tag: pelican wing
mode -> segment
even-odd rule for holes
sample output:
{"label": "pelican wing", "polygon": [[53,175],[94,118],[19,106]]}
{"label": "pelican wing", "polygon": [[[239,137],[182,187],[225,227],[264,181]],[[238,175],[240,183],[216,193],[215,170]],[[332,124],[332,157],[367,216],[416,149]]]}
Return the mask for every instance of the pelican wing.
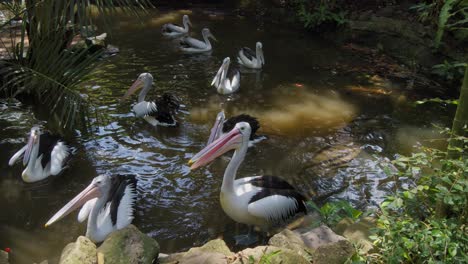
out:
{"label": "pelican wing", "polygon": [[60,141],[58,141],[55,145],[50,156],[50,164],[51,162],[50,168],[50,172],[52,175],[56,175],[60,173],[64,166],[66,160],[70,154],[69,148],[64,142]]}
{"label": "pelican wing", "polygon": [[24,153],[27,148],[27,145],[25,146],[15,153],[10,159],[8,165],[9,163],[9,166],[15,165],[13,164],[15,163],[22,157]]}
{"label": "pelican wing", "polygon": [[61,139],[57,136],[53,135],[48,132],[44,132],[44,133],[40,135],[40,141],[39,146],[38,157],[42,155],[41,164],[44,169],[51,160],[51,156],[54,149],[60,140]]}
{"label": "pelican wing", "polygon": [[223,65],[221,65],[221,66],[217,72],[214,78],[211,83],[211,86],[213,86],[213,85],[218,88],[221,84],[221,78],[223,70]]}
{"label": "pelican wing", "polygon": [[111,217],[112,226],[116,226],[118,230],[119,229],[124,227],[131,223],[133,219],[133,207],[135,202],[136,196],[136,178],[132,175],[119,175],[111,177],[111,188],[109,192],[108,200],[106,202],[106,206],[102,213],[102,219]]}
{"label": "pelican wing", "polygon": [[136,198],[136,180],[133,178],[135,182],[132,184],[126,186],[124,191],[124,195],[123,196],[118,207],[117,214],[117,229],[120,229],[125,227],[131,223],[134,217],[134,206]]}
{"label": "pelican wing", "polygon": [[150,102],[142,101],[133,106],[133,110],[135,113],[137,117],[141,117],[146,116],[159,111],[155,102]]}
{"label": "pelican wing", "polygon": [[191,37],[185,37],[180,40],[180,45],[184,48],[191,48],[200,49],[204,49],[207,47],[205,42],[201,41]]}
{"label": "pelican wing", "polygon": [[163,33],[183,32],[184,30],[185,29],[181,26],[177,24],[174,23],[170,23],[168,24],[163,25],[162,29]]}
{"label": "pelican wing", "polygon": [[254,59],[256,59],[256,53],[251,49],[247,47],[243,47],[241,50],[241,54],[242,52],[244,56],[248,59],[252,61]]}
{"label": "pelican wing", "polygon": [[93,208],[97,200],[97,198],[95,198],[88,201],[84,204],[79,212],[78,216],[77,218],[79,222],[83,222],[84,221],[88,218],[89,214]]}
{"label": "pelican wing", "polygon": [[269,222],[275,224],[280,224],[285,222],[300,212],[306,212],[305,206],[303,200],[298,197],[296,192],[289,190],[275,190],[263,189],[253,196],[250,201],[247,209],[249,213],[257,217],[265,219]]}

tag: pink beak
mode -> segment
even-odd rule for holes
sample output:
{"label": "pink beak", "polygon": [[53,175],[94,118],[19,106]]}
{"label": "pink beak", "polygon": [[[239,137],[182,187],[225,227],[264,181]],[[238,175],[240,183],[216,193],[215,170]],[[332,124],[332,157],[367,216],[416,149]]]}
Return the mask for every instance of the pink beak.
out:
{"label": "pink beak", "polygon": [[143,84],[143,82],[141,80],[137,79],[128,90],[125,95],[124,95],[122,99],[125,99],[137,91]]}
{"label": "pink beak", "polygon": [[45,228],[46,227],[50,225],[61,219],[73,211],[80,207],[88,201],[95,198],[99,197],[102,195],[98,187],[93,183],[91,183],[91,184],[62,208],[45,224]]}
{"label": "pink beak", "polygon": [[198,153],[189,161],[189,165],[191,165],[191,171],[197,168],[205,165],[209,163],[218,157],[230,150],[238,148],[242,142],[243,138],[242,134],[240,133],[239,129],[235,128],[229,132],[213,142],[207,146]]}

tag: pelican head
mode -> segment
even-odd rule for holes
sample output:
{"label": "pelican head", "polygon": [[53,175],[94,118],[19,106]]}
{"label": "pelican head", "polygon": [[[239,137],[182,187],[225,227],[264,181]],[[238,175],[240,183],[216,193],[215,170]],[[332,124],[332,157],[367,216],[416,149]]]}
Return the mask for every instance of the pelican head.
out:
{"label": "pelican head", "polygon": [[189,15],[184,15],[183,18],[183,22],[184,26],[187,25],[191,25],[189,26],[193,27],[191,22],[188,16]]}
{"label": "pelican head", "polygon": [[230,63],[230,57],[226,57],[223,61],[223,62],[213,80],[211,84],[213,87],[213,85],[218,88],[221,86],[225,79],[227,75],[227,71],[228,71]]}
{"label": "pelican head", "polygon": [[145,85],[151,84],[153,81],[153,76],[149,73],[141,73],[139,76],[125,94],[122,99],[126,99],[127,98],[134,93],[139,89]]}
{"label": "pelican head", "polygon": [[263,51],[263,46],[261,42],[257,42],[256,45],[256,53],[258,54],[258,58],[257,58],[263,66],[265,63],[265,61]]}
{"label": "pelican head", "polygon": [[99,198],[109,193],[111,186],[111,181],[110,176],[106,175],[101,175],[96,177],[92,180],[91,184],[86,187],[83,191],[76,196],[56,213],[45,225],[45,227],[49,226],[56,222],[83,205],[88,201],[95,198]]}
{"label": "pelican head", "polygon": [[214,40],[217,41],[217,40],[208,28],[203,28],[202,33],[203,37],[206,38],[210,37]]}
{"label": "pelican head", "polygon": [[231,131],[225,134],[207,146],[194,156],[189,162],[191,170],[193,170],[209,163],[218,157],[229,151],[234,149],[238,149],[244,142],[248,142],[250,137],[251,132],[251,128],[248,122],[238,122],[235,126]]}
{"label": "pelican head", "polygon": [[23,165],[25,165],[29,163],[31,157],[31,153],[39,147],[39,140],[41,132],[40,128],[37,126],[35,126],[31,128],[29,137],[26,149],[24,154],[23,161]]}

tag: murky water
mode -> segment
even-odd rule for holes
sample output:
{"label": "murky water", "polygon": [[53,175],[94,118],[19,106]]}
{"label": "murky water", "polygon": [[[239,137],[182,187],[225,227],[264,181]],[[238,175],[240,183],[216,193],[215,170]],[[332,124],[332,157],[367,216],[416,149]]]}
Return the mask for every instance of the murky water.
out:
{"label": "murky water", "polygon": [[[196,37],[204,26],[209,27],[218,40],[212,53],[207,55],[186,55],[176,52],[175,43],[161,38],[160,25],[171,19],[181,20],[181,13],[152,13],[140,23],[133,17],[120,17],[113,22],[114,32],[110,42],[120,48],[120,54],[104,61],[84,89],[91,99],[99,103],[100,111],[110,120],[98,129],[96,137],[79,136],[68,139],[77,151],[68,168],[60,177],[34,184],[23,183],[20,177],[22,166],[7,167],[8,158],[22,146],[31,126],[38,123],[47,128],[48,124],[33,117],[31,109],[16,102],[0,102],[0,223],[0,248],[11,247],[15,263],[29,263],[46,259],[56,259],[64,245],[85,232],[85,224],[78,224],[75,213],[46,229],[42,226],[54,213],[89,183],[92,178],[101,173],[128,173],[138,175],[138,198],[135,225],[158,241],[163,252],[176,252],[222,235],[229,243],[235,234],[247,231],[245,226],[236,224],[223,213],[218,201],[223,172],[228,159],[221,159],[198,171],[190,172],[186,161],[204,146],[214,119],[218,110],[225,109],[228,116],[243,112],[251,113],[260,119],[262,127],[260,133],[268,135],[269,139],[250,149],[237,177],[266,173],[277,174],[294,184],[303,192],[322,203],[329,200],[346,199],[361,209],[374,206],[388,193],[393,192],[397,185],[394,179],[388,179],[382,170],[397,153],[408,153],[412,145],[436,137],[431,131],[432,124],[449,124],[451,110],[434,106],[411,107],[406,100],[405,85],[370,79],[363,81],[362,76],[343,74],[333,68],[340,61],[351,65],[359,62],[359,57],[316,37],[292,31],[285,27],[254,22],[218,11],[211,12],[194,11],[191,15]],[[132,114],[130,108],[136,97],[123,103],[118,100],[141,72],[151,72],[155,78],[155,87],[149,94],[154,95],[167,91],[179,96],[186,107],[178,116],[181,125],[176,128],[152,127]],[[253,48],[257,40],[263,41],[266,65],[262,72],[243,71],[240,92],[230,96],[220,96],[209,85],[224,56],[234,58],[239,48],[247,45]]]}

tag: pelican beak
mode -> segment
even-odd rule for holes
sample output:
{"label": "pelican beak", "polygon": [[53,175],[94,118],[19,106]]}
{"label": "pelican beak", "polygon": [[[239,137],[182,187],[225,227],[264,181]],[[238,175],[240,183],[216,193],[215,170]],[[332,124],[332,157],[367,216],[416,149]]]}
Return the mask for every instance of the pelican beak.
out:
{"label": "pelican beak", "polygon": [[143,86],[143,82],[139,79],[137,79],[128,90],[125,95],[124,95],[122,99],[126,99],[127,98],[134,93],[140,88]]}
{"label": "pelican beak", "polygon": [[212,143],[216,138],[218,138],[222,131],[223,126],[225,118],[225,116],[224,111],[222,111],[218,113],[215,123],[211,130],[211,133],[209,139],[207,143],[208,144]]}
{"label": "pelican beak", "polygon": [[193,26],[191,22],[189,18],[188,20],[188,25],[189,23],[190,27],[194,27]]}
{"label": "pelican beak", "polygon": [[238,148],[242,142],[242,134],[238,128],[235,128],[229,132],[213,142],[207,146],[198,153],[188,162],[191,166],[190,169],[194,170],[209,163],[218,157],[230,150]]}
{"label": "pelican beak", "polygon": [[213,34],[210,33],[210,37],[214,39],[212,40],[215,40],[217,43],[218,41]]}
{"label": "pelican beak", "polygon": [[261,62],[262,66],[263,65],[265,64],[264,53],[263,55],[263,50],[260,50],[259,55],[260,58],[259,58]]}
{"label": "pelican beak", "polygon": [[80,207],[88,201],[97,197],[99,197],[102,195],[100,190],[98,186],[93,183],[91,183],[91,184],[62,208],[51,218],[49,220],[45,225],[45,227],[47,227],[66,216],[67,215],[73,211]]}
{"label": "pelican beak", "polygon": [[24,167],[29,161],[30,157],[30,155],[34,146],[35,145],[37,144],[39,135],[38,135],[36,131],[31,131],[30,136],[28,140],[27,146],[24,155],[23,159],[23,163]]}

